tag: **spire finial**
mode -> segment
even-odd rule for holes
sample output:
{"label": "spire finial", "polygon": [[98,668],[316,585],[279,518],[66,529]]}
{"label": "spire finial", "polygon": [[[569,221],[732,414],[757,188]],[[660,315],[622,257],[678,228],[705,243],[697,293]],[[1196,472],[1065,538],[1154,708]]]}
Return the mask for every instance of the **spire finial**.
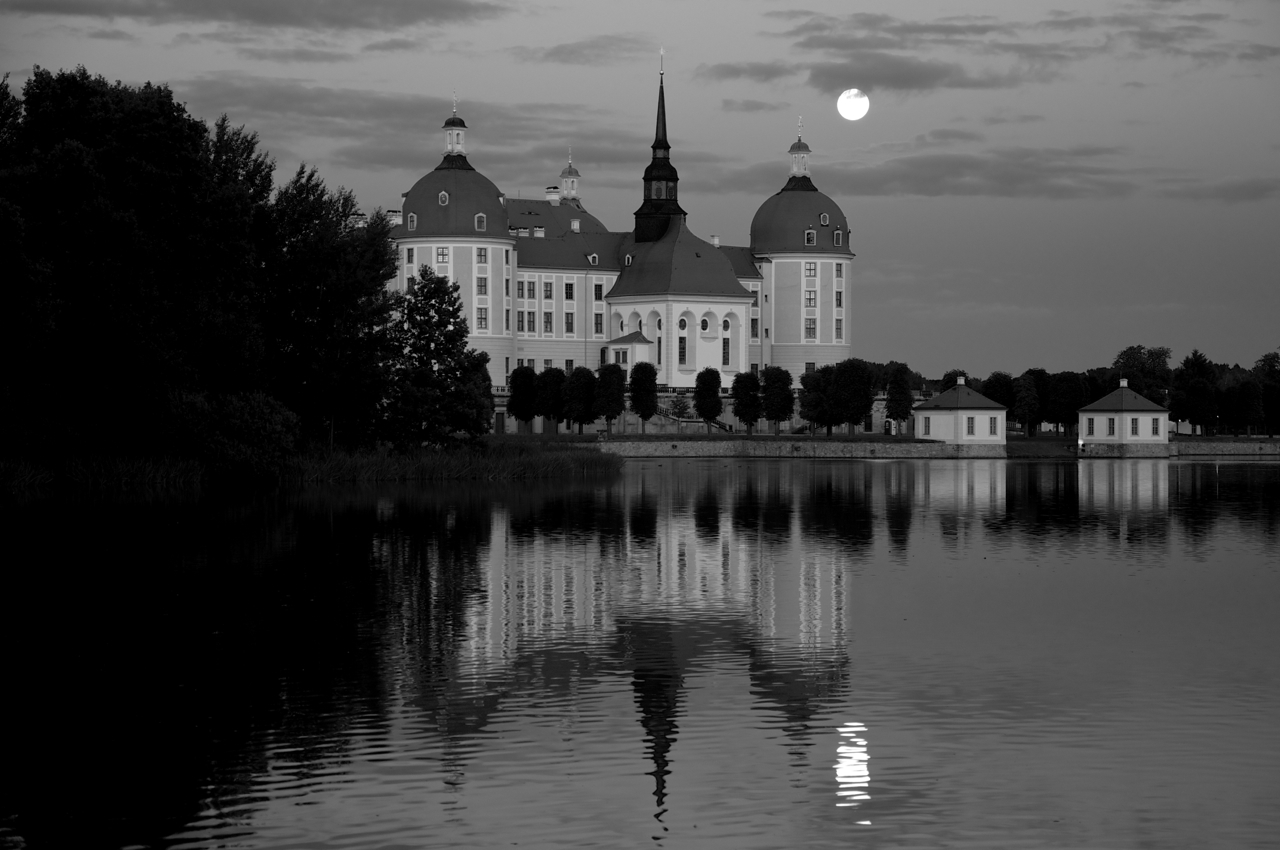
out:
{"label": "spire finial", "polygon": [[457,113],[458,99],[457,94],[455,89],[453,92],[453,114],[456,115]]}
{"label": "spire finial", "polygon": [[568,152],[568,161],[569,165],[572,165],[572,147],[573,146],[569,145]]}
{"label": "spire finial", "polygon": [[660,77],[664,76],[665,71],[664,66],[665,48],[660,48]]}
{"label": "spire finial", "polygon": [[803,127],[803,123],[802,116],[798,116],[798,139],[802,135]]}

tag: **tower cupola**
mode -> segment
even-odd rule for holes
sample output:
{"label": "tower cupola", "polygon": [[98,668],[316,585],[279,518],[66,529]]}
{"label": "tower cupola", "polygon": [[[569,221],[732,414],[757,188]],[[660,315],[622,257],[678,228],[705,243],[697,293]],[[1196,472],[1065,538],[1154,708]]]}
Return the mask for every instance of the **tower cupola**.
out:
{"label": "tower cupola", "polygon": [[446,144],[445,155],[465,155],[465,132],[467,128],[466,123],[457,115],[457,98],[455,93],[453,103],[453,113],[445,122],[441,128],[445,130]]}
{"label": "tower cupola", "polygon": [[791,159],[790,175],[795,176],[808,176],[808,157],[812,150],[802,139],[801,135],[803,127],[802,118],[798,122],[798,133],[796,142],[791,145],[789,152]]}
{"label": "tower cupola", "polygon": [[573,165],[571,148],[570,148],[568,164],[560,173],[561,189],[561,198],[565,200],[573,200],[578,198],[578,182],[580,178],[579,172]]}

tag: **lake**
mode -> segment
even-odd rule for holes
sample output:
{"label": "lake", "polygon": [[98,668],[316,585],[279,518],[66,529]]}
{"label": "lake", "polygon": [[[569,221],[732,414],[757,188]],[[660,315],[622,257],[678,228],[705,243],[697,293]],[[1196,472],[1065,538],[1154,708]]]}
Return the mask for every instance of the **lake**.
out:
{"label": "lake", "polygon": [[629,461],[621,476],[603,481],[330,488],[246,498],[38,501],[6,510],[7,559],[0,579],[3,727],[0,848],[634,848],[965,848],[1276,848],[1280,818],[1280,464],[1164,461],[717,461]]}

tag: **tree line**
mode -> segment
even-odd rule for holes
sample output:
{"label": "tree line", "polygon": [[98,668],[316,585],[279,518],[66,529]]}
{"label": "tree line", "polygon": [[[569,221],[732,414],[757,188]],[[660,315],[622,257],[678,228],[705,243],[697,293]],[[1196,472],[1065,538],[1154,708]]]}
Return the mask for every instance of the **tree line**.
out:
{"label": "tree line", "polygon": [[0,380],[0,436],[7,451],[41,455],[204,455],[213,462],[262,468],[307,447],[363,447],[380,441],[405,445],[479,435],[489,429],[492,407],[484,354],[466,350],[467,331],[456,293],[449,283],[425,275],[406,295],[387,291],[398,265],[389,220],[378,211],[363,224],[352,192],[327,187],[314,168],[301,167],[276,186],[274,161],[252,132],[221,117],[212,126],[192,116],[164,85],[128,86],[78,69],[54,73],[38,67],[17,96],[5,78],[0,87],[0,236],[7,261],[8,306],[0,342],[8,367]]}

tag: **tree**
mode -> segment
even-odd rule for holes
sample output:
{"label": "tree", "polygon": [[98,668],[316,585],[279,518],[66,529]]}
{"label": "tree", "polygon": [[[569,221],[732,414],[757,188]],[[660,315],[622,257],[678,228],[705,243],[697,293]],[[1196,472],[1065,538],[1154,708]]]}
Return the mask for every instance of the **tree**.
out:
{"label": "tree", "polygon": [[1170,398],[1170,408],[1174,419],[1178,421],[1188,421],[1201,428],[1203,433],[1210,433],[1216,424],[1218,413],[1216,393],[1217,370],[1204,354],[1197,349],[1193,349],[1174,373],[1173,388]]}
{"label": "tree", "polygon": [[1049,385],[1049,397],[1043,406],[1047,420],[1059,425],[1065,432],[1070,433],[1070,429],[1078,423],[1078,410],[1087,403],[1087,390],[1083,376],[1077,372],[1064,371],[1050,376]]}
{"label": "tree", "polygon": [[733,411],[736,418],[745,425],[750,436],[756,423],[761,417],[763,409],[759,377],[754,371],[738,372],[731,385],[730,396],[733,406]]}
{"label": "tree", "polygon": [[1014,379],[1009,373],[1002,371],[994,371],[984,380],[982,394],[1011,411],[1015,404]]}
{"label": "tree", "polygon": [[889,419],[900,422],[909,419],[911,415],[914,401],[911,385],[911,376],[910,369],[903,364],[899,364],[890,372],[888,384],[886,403],[886,415]]}
{"label": "tree", "polygon": [[468,332],[456,286],[424,266],[422,279],[411,279],[391,328],[397,356],[392,359],[391,379],[383,420],[383,436],[402,449],[428,444],[445,444],[462,436],[473,439],[490,430],[493,408],[487,354],[466,348]]}
{"label": "tree", "polygon": [[687,398],[683,393],[676,393],[672,400],[670,407],[671,414],[677,419],[683,419],[687,418],[691,408]]}
{"label": "tree", "polygon": [[874,402],[874,393],[871,368],[863,361],[851,358],[840,362],[834,366],[830,389],[831,399],[831,413],[834,424],[848,423],[852,428],[866,420],[871,413]]}
{"label": "tree", "polygon": [[559,424],[564,420],[564,385],[567,378],[563,370],[556,367],[550,367],[537,374],[535,388],[534,415],[541,416],[546,420],[551,422],[558,433]]}
{"label": "tree", "polygon": [[1147,347],[1135,344],[1119,352],[1113,362],[1111,379],[1107,384],[1112,388],[1117,386],[1119,377],[1128,379],[1129,388],[1152,401],[1163,406],[1169,403],[1168,394],[1171,387],[1172,372],[1168,365],[1171,351],[1168,347]]}
{"label": "tree", "polygon": [[790,372],[778,366],[767,366],[761,372],[763,417],[774,424],[774,436],[778,435],[781,421],[791,420],[795,407],[795,396],[792,386],[792,376]]}
{"label": "tree", "polygon": [[507,413],[520,422],[529,424],[537,414],[538,392],[538,376],[534,369],[527,365],[516,366],[508,377],[508,390]]}
{"label": "tree", "polygon": [[563,410],[566,420],[578,425],[578,433],[582,434],[584,425],[594,422],[596,417],[594,400],[595,396],[596,376],[591,370],[583,366],[578,366],[569,375],[564,385],[564,403]]}
{"label": "tree", "polygon": [[824,427],[830,438],[833,426],[841,421],[834,405],[833,392],[835,369],[833,365],[826,365],[813,371],[807,371],[801,375],[801,388],[799,394],[800,416],[816,427]]}
{"label": "tree", "polygon": [[1259,383],[1262,395],[1263,425],[1269,436],[1273,436],[1280,427],[1280,350],[1264,353],[1256,362],[1251,373]]}
{"label": "tree", "polygon": [[1015,403],[1011,412],[1015,418],[1024,423],[1026,436],[1030,438],[1036,436],[1036,429],[1040,421],[1040,403],[1034,377],[1028,371],[1015,380],[1014,387]]}
{"label": "tree", "polygon": [[652,363],[642,361],[636,363],[632,368],[629,381],[630,409],[640,420],[642,434],[648,420],[656,415],[658,407],[657,382],[657,369]]}
{"label": "tree", "polygon": [[721,384],[720,371],[712,367],[706,367],[698,373],[695,380],[694,401],[694,409],[698,416],[706,422],[707,430],[710,434],[712,422],[722,414],[723,404],[720,396]]}
{"label": "tree", "polygon": [[599,367],[593,406],[596,417],[605,419],[607,432],[611,433],[611,422],[625,411],[626,396],[626,374],[621,365],[614,363],[610,363]]}
{"label": "tree", "polygon": [[967,379],[969,376],[966,370],[960,369],[953,369],[946,372],[943,376],[940,387],[939,392],[943,392],[957,385],[959,376]]}

